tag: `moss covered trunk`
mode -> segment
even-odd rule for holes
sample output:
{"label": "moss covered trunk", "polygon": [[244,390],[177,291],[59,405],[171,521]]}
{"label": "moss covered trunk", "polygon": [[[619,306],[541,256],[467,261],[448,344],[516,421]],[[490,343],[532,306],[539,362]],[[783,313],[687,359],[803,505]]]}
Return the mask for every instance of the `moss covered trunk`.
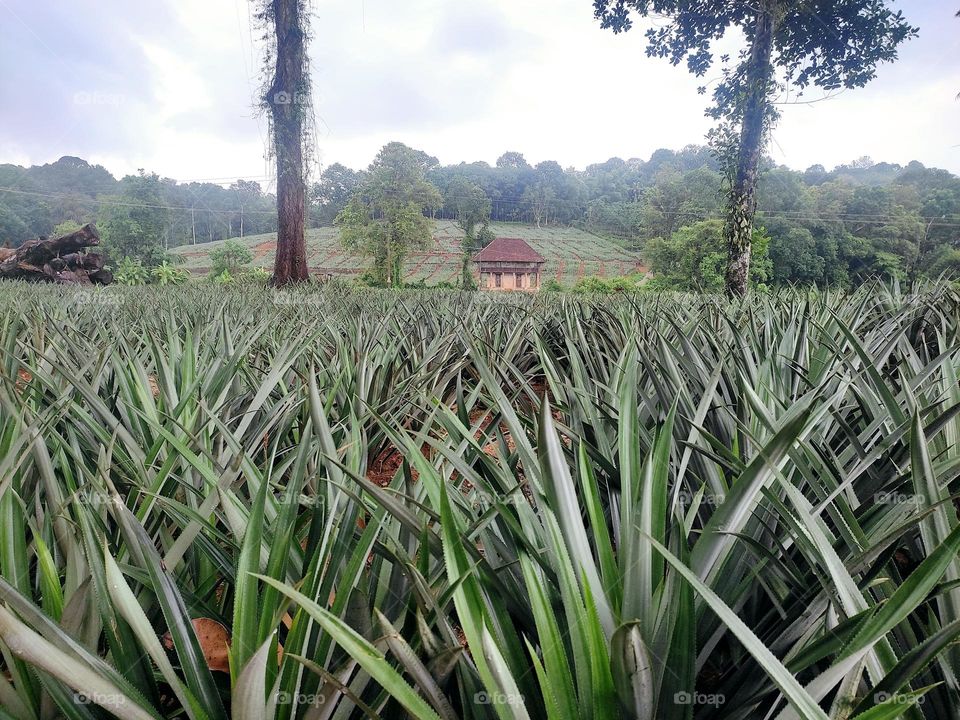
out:
{"label": "moss covered trunk", "polygon": [[303,137],[304,115],[309,106],[305,67],[305,27],[300,0],[272,0],[272,9],[277,45],[276,69],[267,100],[272,114],[273,133],[277,170],[278,239],[272,285],[278,286],[307,281],[309,277],[306,255],[305,230],[305,203],[306,187],[304,167]]}
{"label": "moss covered trunk", "polygon": [[752,236],[756,206],[756,185],[770,110],[769,102],[773,71],[771,60],[777,10],[777,0],[761,0],[758,10],[757,24],[746,69],[746,87],[743,99],[743,114],[736,170],[728,201],[728,212],[725,230],[728,258],[726,276],[726,292],[732,297],[744,297],[749,287]]}

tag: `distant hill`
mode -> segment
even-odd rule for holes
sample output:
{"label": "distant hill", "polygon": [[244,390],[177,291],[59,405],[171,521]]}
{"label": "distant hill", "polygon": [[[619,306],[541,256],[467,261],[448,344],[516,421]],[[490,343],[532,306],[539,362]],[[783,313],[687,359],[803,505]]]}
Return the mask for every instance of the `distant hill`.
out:
{"label": "distant hill", "polygon": [[[600,237],[579,229],[566,227],[546,227],[539,229],[531,225],[495,223],[490,227],[498,237],[521,237],[546,258],[545,278],[570,284],[585,276],[615,277],[633,274],[640,269],[641,259],[638,253],[629,251],[616,241]],[[424,281],[429,285],[457,280],[460,272],[462,231],[451,221],[440,220],[435,223],[433,248],[411,254],[406,261],[406,279],[410,282]],[[362,258],[346,251],[340,246],[337,232],[333,227],[307,230],[308,260],[312,273],[331,273],[337,275],[357,275],[369,266]],[[179,247],[172,252],[184,258],[184,267],[196,274],[206,274],[211,268],[210,253],[225,241]],[[276,246],[276,233],[233,239],[247,244],[254,256],[254,265],[268,269],[272,267]]]}

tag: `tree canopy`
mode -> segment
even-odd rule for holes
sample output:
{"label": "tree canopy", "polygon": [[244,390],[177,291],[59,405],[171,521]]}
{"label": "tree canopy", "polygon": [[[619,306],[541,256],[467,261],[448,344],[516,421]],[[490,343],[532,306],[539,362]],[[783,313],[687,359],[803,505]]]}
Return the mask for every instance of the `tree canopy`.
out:
{"label": "tree canopy", "polygon": [[444,193],[444,210],[455,217],[457,224],[464,233],[461,283],[463,288],[472,290],[475,285],[471,268],[471,256],[493,240],[493,234],[489,229],[492,205],[490,199],[484,190],[478,185],[463,177],[457,177],[447,187]]}
{"label": "tree canopy", "polygon": [[632,12],[644,17],[668,18],[670,22],[660,22],[646,30],[648,56],[666,59],[674,65],[685,63],[690,72],[701,78],[712,68],[716,59],[713,45],[732,29],[742,30],[746,41],[735,66],[726,55],[719,58],[725,69],[723,81],[715,88],[713,114],[719,115],[737,111],[737,97],[741,92],[744,68],[757,27],[758,8],[767,5],[776,15],[772,59],[774,66],[782,71],[781,84],[795,86],[800,94],[813,85],[828,90],[862,87],[875,77],[878,64],[896,59],[899,45],[919,31],[904,18],[902,11],[891,9],[889,0],[823,0],[814,3],[807,0],[759,0],[755,3],[722,0],[593,0],[595,12],[603,27],[618,33],[633,28]]}
{"label": "tree canopy", "polygon": [[[796,171],[764,159],[758,183],[756,224],[769,234],[773,273],[767,283],[851,284],[876,274],[906,278],[960,272],[960,178],[944,170],[926,167],[917,161],[904,165],[859,158],[830,170],[819,165]],[[26,168],[0,165],[0,241],[15,245],[33,237],[54,235],[57,224],[96,221],[109,234],[112,229],[137,258],[155,253],[151,248],[192,244],[194,232],[198,243],[240,236],[241,207],[236,182],[229,187],[134,175],[117,180],[102,168],[68,158],[49,165]],[[706,146],[690,146],[678,151],[659,149],[647,159],[614,158],[579,169],[548,175],[555,193],[542,222],[550,226],[574,224],[644,253],[655,238],[667,239],[690,224],[723,218],[722,174],[719,163]],[[451,201],[462,181],[471,184],[490,200],[492,222],[534,222],[532,209],[521,198],[537,176],[534,168],[499,167],[481,162],[441,166],[424,153],[425,179],[443,192],[444,204],[426,213],[455,221],[463,209]],[[242,197],[244,234],[248,236],[276,231],[275,199],[268,193],[252,188]],[[317,226],[320,211],[334,218],[367,178],[367,172],[341,167],[330,166],[317,183],[327,186],[329,176],[344,178],[339,195],[323,193],[323,207],[316,203],[312,215]],[[139,209],[158,213],[153,235],[120,223],[136,205],[162,206]]]}
{"label": "tree canopy", "polygon": [[373,282],[390,286],[401,286],[403,261],[411,249],[427,246],[432,239],[432,221],[424,215],[424,211],[439,208],[443,203],[440,193],[426,178],[426,170],[437,161],[423,152],[394,141],[385,146],[379,153],[371,166],[361,187],[338,216],[336,221],[341,233],[341,242],[347,247],[373,259]]}
{"label": "tree canopy", "polygon": [[657,16],[661,21],[646,29],[647,55],[668,59],[674,65],[685,62],[691,73],[702,78],[715,64],[713,45],[733,29],[741,32],[745,41],[734,63],[727,55],[721,57],[722,77],[713,90],[714,103],[707,113],[725,122],[710,133],[729,184],[725,230],[727,251],[726,288],[733,297],[745,295],[749,281],[758,173],[768,132],[778,113],[774,101],[778,89],[802,93],[812,85],[828,91],[861,87],[875,77],[877,64],[895,59],[900,43],[917,33],[900,12],[889,9],[890,0],[824,0],[814,3],[803,0],[756,0],[752,2],[730,2],[726,0],[593,0],[594,11],[602,26],[620,34],[633,28],[632,12],[644,17]]}

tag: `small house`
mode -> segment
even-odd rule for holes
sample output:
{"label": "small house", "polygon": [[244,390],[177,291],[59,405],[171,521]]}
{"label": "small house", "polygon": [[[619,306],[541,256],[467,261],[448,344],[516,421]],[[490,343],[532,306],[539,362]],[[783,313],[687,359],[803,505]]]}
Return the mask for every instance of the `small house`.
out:
{"label": "small house", "polygon": [[521,238],[497,238],[473,256],[479,275],[479,285],[480,289],[501,290],[534,290],[540,287],[542,270],[546,260]]}

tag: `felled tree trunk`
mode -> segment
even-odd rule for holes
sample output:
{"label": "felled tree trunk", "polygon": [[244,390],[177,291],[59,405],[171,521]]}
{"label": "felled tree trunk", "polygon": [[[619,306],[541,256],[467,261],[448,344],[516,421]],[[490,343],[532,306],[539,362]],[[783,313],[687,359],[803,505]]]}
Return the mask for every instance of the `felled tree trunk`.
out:
{"label": "felled tree trunk", "polygon": [[0,279],[66,284],[89,285],[95,284],[104,285],[110,284],[113,279],[112,273],[105,268],[105,259],[101,254],[85,254],[85,248],[98,246],[101,240],[94,224],[87,224],[79,230],[58,238],[48,239],[43,237],[26,242],[17,249],[0,249]]}

